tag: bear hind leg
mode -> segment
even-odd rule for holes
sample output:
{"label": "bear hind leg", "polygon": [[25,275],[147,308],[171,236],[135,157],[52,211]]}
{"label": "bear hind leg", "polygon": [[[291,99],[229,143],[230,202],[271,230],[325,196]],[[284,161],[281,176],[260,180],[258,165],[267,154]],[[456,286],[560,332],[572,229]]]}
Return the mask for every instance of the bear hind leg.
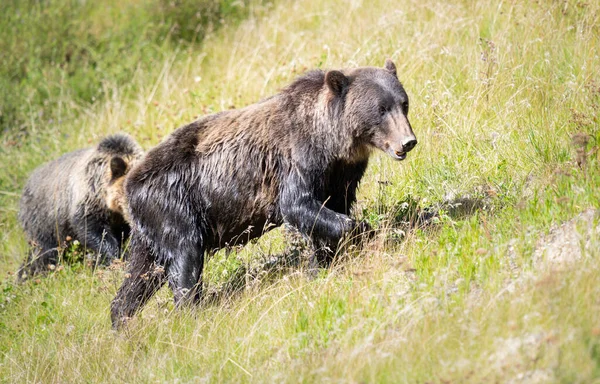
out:
{"label": "bear hind leg", "polygon": [[111,305],[111,319],[113,329],[118,329],[130,318],[145,305],[148,300],[164,285],[166,278],[165,269],[155,263],[152,253],[148,248],[139,243],[136,239],[132,239],[130,253],[130,263],[126,277]]}

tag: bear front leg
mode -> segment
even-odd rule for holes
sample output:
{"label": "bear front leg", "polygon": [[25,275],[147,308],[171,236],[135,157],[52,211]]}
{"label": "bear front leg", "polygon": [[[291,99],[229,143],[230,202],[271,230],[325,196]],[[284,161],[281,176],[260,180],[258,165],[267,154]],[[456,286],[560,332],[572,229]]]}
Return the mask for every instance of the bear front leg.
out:
{"label": "bear front leg", "polygon": [[108,221],[103,221],[99,219],[100,215],[90,214],[86,215],[77,215],[72,219],[73,225],[77,233],[77,238],[85,247],[94,251],[99,255],[99,262],[104,265],[108,264],[114,259],[119,258],[120,254],[120,242],[112,232]]}
{"label": "bear front leg", "polygon": [[[360,181],[368,165],[368,160],[356,163],[338,162],[333,164],[327,174],[325,206],[335,212],[342,213],[349,216],[352,208],[356,201],[356,192]],[[315,257],[319,265],[323,266],[327,266],[333,261],[336,244],[329,244],[325,241],[321,241],[315,244]],[[349,241],[354,244],[361,242],[365,237],[370,238],[373,234],[372,228],[366,221],[362,221],[357,224]]]}
{"label": "bear front leg", "polygon": [[44,244],[36,245],[32,243],[26,261],[22,264],[17,272],[17,282],[23,282],[37,274],[47,272],[49,269],[49,265],[56,265],[58,261],[58,247],[56,246],[56,242],[47,242]]}
{"label": "bear front leg", "polygon": [[359,163],[348,164],[340,162],[332,167],[329,173],[327,184],[326,199],[326,206],[336,212],[342,213],[349,215],[352,208],[356,201],[356,192],[360,181],[366,169],[368,161],[358,162]]}
{"label": "bear front leg", "polygon": [[300,232],[312,239],[315,246],[324,243],[335,247],[342,238],[353,231],[360,228],[360,223],[358,223],[345,214],[336,212],[327,207],[327,201],[321,202],[317,197],[314,191],[315,187],[318,183],[312,180],[304,174],[300,175],[299,171],[295,171],[288,178],[281,192],[280,205],[281,211],[285,221],[297,228]]}

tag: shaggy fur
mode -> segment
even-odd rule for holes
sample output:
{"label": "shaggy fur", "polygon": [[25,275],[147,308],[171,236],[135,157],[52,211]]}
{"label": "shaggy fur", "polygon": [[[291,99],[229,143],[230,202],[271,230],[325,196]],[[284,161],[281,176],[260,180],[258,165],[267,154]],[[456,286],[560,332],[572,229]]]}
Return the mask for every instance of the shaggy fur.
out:
{"label": "shaggy fur", "polygon": [[[372,147],[380,148],[401,161],[417,143],[407,118],[408,98],[396,75],[395,65],[389,60],[384,69],[362,68],[340,71],[312,71],[298,79],[276,95],[245,108],[208,116],[178,129],[149,153],[127,178],[126,189],[132,223],[131,262],[128,275],[112,304],[112,320],[114,328],[133,314],[168,280],[177,304],[198,301],[200,294],[204,254],[226,246],[242,244],[285,222],[297,228],[319,249],[335,249],[342,237],[369,229],[366,224],[357,222],[348,216],[355,200],[357,186],[366,168]],[[326,250],[315,255],[325,264],[332,253]]]}
{"label": "shaggy fur", "polygon": [[103,139],[97,147],[80,150],[66,154],[58,159],[41,166],[34,171],[24,188],[20,204],[19,219],[31,244],[31,248],[28,256],[18,273],[18,279],[22,280],[44,271],[58,262],[58,250],[68,237],[78,241],[87,248],[99,254],[101,263],[107,263],[120,255],[122,242],[129,235],[129,226],[124,218],[125,202],[123,183],[124,178],[131,166],[140,159],[143,153],[138,144],[130,137],[122,134],[118,134]]}

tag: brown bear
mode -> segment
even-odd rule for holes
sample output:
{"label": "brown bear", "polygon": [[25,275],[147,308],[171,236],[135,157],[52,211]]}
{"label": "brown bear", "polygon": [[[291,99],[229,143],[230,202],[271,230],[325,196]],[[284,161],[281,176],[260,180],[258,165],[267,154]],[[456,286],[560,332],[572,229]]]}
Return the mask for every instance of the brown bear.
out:
{"label": "brown bear", "polygon": [[408,119],[408,97],[397,77],[395,64],[388,59],[383,69],[368,67],[344,70],[310,71],[273,96],[239,110],[231,110],[204,117],[175,131],[144,158],[128,175],[125,186],[132,228],[129,272],[111,305],[112,325],[117,328],[130,317],[168,280],[177,305],[198,301],[201,294],[201,278],[205,254],[226,246],[242,244],[283,223],[293,226],[320,248],[333,249],[346,234],[364,231],[368,226],[349,218],[350,210],[356,199],[356,189],[365,170],[372,148],[378,148],[397,160],[403,160],[417,142]]}
{"label": "brown bear", "polygon": [[129,233],[129,227],[124,217],[125,208],[124,179],[128,171],[144,154],[141,148],[129,135],[117,134],[105,138],[95,147],[72,152],[39,167],[33,172],[25,186],[20,203],[19,220],[30,242],[31,247],[27,258],[17,273],[18,280],[22,281],[31,276],[49,269],[57,263],[60,246],[68,238],[79,241],[83,246],[97,253],[101,263],[107,263],[121,254],[122,245]]}

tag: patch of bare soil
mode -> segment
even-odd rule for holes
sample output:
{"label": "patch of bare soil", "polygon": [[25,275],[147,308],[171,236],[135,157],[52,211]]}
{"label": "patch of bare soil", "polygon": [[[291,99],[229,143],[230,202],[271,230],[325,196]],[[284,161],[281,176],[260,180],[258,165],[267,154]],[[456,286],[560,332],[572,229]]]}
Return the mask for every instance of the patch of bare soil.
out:
{"label": "patch of bare soil", "polygon": [[[574,263],[588,257],[594,257],[600,253],[600,210],[588,209],[570,220],[552,227],[549,233],[537,241],[533,255],[533,264],[531,270],[520,272],[517,278],[510,281],[498,297],[506,293],[514,293],[526,285],[539,283],[555,271],[574,267]],[[497,339],[489,356],[491,370],[504,377],[506,383],[546,383],[555,382],[556,378],[551,370],[535,368],[535,363],[541,355],[546,344],[554,342],[556,338],[553,330],[538,330],[534,333],[527,333],[514,337]],[[508,255],[509,259],[514,257],[514,246],[510,245]]]}
{"label": "patch of bare soil", "polygon": [[537,243],[533,258],[536,267],[549,266],[559,266],[574,262],[599,251],[600,251],[600,210],[592,209],[588,209],[574,218],[558,226],[553,227],[548,235],[541,238]]}

